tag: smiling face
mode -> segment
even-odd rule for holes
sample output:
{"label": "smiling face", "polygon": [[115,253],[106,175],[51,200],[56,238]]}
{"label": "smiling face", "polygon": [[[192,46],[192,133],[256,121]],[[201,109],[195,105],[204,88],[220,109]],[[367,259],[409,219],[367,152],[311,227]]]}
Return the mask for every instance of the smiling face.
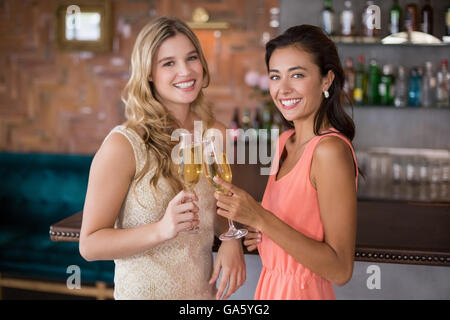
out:
{"label": "smiling face", "polygon": [[323,91],[328,89],[330,85],[330,75],[322,77],[318,66],[314,63],[313,56],[307,52],[295,46],[289,46],[277,49],[272,53],[269,62],[270,94],[277,107],[283,115],[288,121],[293,121],[303,119],[313,119],[315,114],[319,108],[323,97]]}
{"label": "smiling face", "polygon": [[176,106],[189,106],[197,97],[202,87],[204,75],[202,64],[200,60],[198,52],[188,37],[181,33],[177,33],[176,35],[165,40],[159,47],[152,63],[152,70],[149,79],[153,84],[158,101],[170,109]]}

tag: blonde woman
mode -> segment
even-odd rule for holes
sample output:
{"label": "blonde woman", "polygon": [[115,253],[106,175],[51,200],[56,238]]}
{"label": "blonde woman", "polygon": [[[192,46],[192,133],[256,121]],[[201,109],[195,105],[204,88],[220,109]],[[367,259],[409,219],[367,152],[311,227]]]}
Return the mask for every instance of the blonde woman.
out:
{"label": "blonde woman", "polygon": [[[175,129],[182,128],[192,132],[194,127],[194,121],[202,121],[205,128],[220,129],[225,135],[225,127],[214,119],[209,106],[205,101],[202,91],[209,83],[208,67],[197,38],[190,28],[178,19],[162,17],[145,26],[140,32],[134,46],[131,62],[131,76],[124,90],[122,99],[126,108],[126,123],[114,128],[105,139],[95,156],[91,166],[80,238],[80,253],[87,260],[115,260],[115,299],[214,299],[227,298],[245,282],[245,263],[240,240],[222,242],[213,267],[212,247],[214,235],[226,230],[227,222],[215,214],[216,206],[213,189],[203,176],[192,192],[184,191],[171,158],[172,149],[179,142],[171,140],[171,135]],[[183,232],[198,226],[201,231],[197,234]],[[215,284],[221,270],[222,276],[217,290]]]}

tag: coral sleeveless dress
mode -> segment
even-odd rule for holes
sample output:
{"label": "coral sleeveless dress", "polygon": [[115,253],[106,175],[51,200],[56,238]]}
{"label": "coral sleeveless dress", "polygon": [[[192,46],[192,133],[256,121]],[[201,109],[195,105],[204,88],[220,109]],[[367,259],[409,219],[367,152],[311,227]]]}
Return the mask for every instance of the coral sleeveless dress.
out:
{"label": "coral sleeveless dress", "polygon": [[[324,238],[324,231],[321,219],[317,192],[310,182],[310,171],[313,153],[320,140],[326,136],[335,136],[344,140],[352,150],[354,161],[357,169],[355,153],[350,142],[336,130],[332,128],[323,135],[314,137],[307,145],[302,155],[294,167],[288,174],[276,180],[276,172],[271,172],[263,197],[262,206],[273,213],[280,219],[309,238],[322,242]],[[255,294],[255,300],[301,300],[308,299],[317,300],[321,299],[334,300],[335,296],[331,282],[313,272],[299,263],[269,238],[263,234],[258,249],[262,262],[262,270]],[[288,138],[294,134],[295,130],[290,130],[285,132],[280,136],[277,147],[279,151],[274,162],[275,167],[278,162]],[[356,170],[356,184],[358,174]]]}

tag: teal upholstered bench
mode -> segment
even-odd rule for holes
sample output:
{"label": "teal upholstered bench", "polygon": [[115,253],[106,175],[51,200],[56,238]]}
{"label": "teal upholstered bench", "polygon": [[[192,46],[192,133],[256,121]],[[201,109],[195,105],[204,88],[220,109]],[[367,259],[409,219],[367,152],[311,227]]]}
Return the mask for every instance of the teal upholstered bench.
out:
{"label": "teal upholstered bench", "polygon": [[[86,192],[90,165],[92,160],[92,156],[51,154],[34,154],[0,153],[0,271],[1,275],[0,286],[13,286],[14,282],[7,280],[14,278],[30,278],[41,281],[46,280],[64,280],[64,288],[68,278],[71,274],[67,272],[69,266],[74,265],[79,266],[82,289],[85,284],[99,282],[113,284],[114,263],[110,261],[87,262],[79,255],[78,242],[54,242],[49,239],[49,226],[54,223],[82,210]],[[23,282],[19,281],[19,286],[23,286]]]}

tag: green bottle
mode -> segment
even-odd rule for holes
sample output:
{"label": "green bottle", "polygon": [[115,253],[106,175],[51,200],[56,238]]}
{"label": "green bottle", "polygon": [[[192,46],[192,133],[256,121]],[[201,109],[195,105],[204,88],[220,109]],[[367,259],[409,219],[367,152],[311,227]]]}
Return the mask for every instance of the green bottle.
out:
{"label": "green bottle", "polygon": [[379,85],[379,89],[380,103],[383,105],[393,105],[394,97],[394,93],[395,79],[393,75],[393,70],[392,65],[384,65],[383,70],[383,74],[381,77]]}
{"label": "green bottle", "polygon": [[368,88],[367,92],[368,104],[371,105],[379,105],[380,103],[379,88],[380,79],[379,68],[376,60],[372,59],[370,62],[369,72],[368,77]]}
{"label": "green bottle", "polygon": [[398,4],[398,0],[394,0],[394,3],[390,10],[389,17],[389,30],[390,34],[393,34],[401,32],[401,17],[402,13],[401,8]]}
{"label": "green bottle", "polygon": [[334,12],[332,6],[332,0],[324,0],[324,7],[321,13],[321,26],[323,30],[324,31],[329,35],[334,35],[335,32],[334,27]]}
{"label": "green bottle", "polygon": [[365,59],[364,55],[360,55],[358,58],[358,65],[357,70],[355,76],[355,85],[353,93],[353,99],[356,105],[364,105],[367,101],[367,74],[365,68]]}

